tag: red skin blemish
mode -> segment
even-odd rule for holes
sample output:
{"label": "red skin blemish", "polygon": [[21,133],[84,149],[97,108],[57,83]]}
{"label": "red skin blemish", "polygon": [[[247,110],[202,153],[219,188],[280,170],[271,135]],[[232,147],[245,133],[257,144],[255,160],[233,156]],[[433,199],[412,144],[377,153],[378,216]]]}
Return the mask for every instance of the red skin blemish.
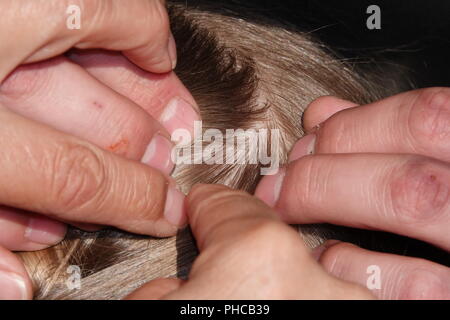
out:
{"label": "red skin blemish", "polygon": [[103,107],[103,105],[96,101],[93,102],[93,103],[95,107],[99,108],[100,109],[104,108]]}
{"label": "red skin blemish", "polygon": [[117,154],[121,154],[121,155],[125,154],[127,150],[126,150],[129,143],[130,142],[126,139],[121,139],[121,140],[107,147],[107,151],[108,150]]}

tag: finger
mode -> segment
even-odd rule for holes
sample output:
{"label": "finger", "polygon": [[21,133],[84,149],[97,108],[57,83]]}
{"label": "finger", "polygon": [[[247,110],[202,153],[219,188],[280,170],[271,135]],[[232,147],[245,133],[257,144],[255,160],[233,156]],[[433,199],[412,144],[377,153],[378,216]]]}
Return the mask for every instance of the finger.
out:
{"label": "finger", "polygon": [[317,155],[303,157],[291,163],[276,175],[264,177],[256,190],[256,195],[275,208],[282,216],[284,220],[290,223],[319,223],[323,222],[362,228],[383,230],[427,241],[443,248],[450,249],[450,235],[448,231],[450,224],[450,169],[448,164],[434,159],[417,156],[372,154],[337,154],[335,155]]}
{"label": "finger", "polygon": [[248,193],[231,189],[221,185],[196,185],[191,190],[187,198],[187,205],[188,217],[192,231],[200,251],[206,249],[209,243],[226,242],[227,239],[236,237],[240,233],[266,222],[273,223],[271,222],[282,224],[279,219],[263,202],[256,199],[252,199]]}
{"label": "finger", "polygon": [[192,136],[194,132],[194,121],[200,120],[199,109],[190,93],[173,72],[161,75],[146,72],[131,63],[119,53],[109,52],[98,50],[92,51],[73,50],[68,56],[73,61],[81,66],[97,79],[115,91],[121,94],[140,106],[153,117],[159,120],[170,134],[179,129],[186,129]]}
{"label": "finger", "polygon": [[141,287],[136,290],[126,297],[125,300],[158,300],[164,298],[164,296],[178,289],[184,282],[184,281],[180,279],[170,278],[163,279],[157,279],[149,282],[145,284]]}
{"label": "finger", "polygon": [[[131,1],[125,4],[120,0],[105,1],[101,0],[79,0],[70,2],[57,0],[51,1],[37,1],[29,2],[10,0],[3,4],[2,19],[2,26],[0,30],[0,39],[6,39],[13,36],[15,41],[0,49],[0,81],[18,65],[47,59],[59,55],[72,47],[83,48],[100,48],[121,51],[132,61],[141,67],[151,72],[162,73],[172,70],[176,63],[176,48],[171,36],[168,17],[164,2],[159,0],[150,1],[146,0]],[[27,19],[20,24],[20,28],[16,28],[17,19],[26,19],[16,14],[20,12],[28,12]],[[39,30],[40,37],[36,37],[36,30]]]}
{"label": "finger", "polygon": [[[282,297],[292,299],[302,298],[319,299],[370,298],[367,292],[359,287],[328,276],[317,264],[294,229],[281,222],[272,211],[261,201],[242,191],[233,190],[219,185],[197,185],[191,190],[186,202],[191,228],[200,250],[200,255],[195,262],[189,276],[189,282],[169,298],[192,298],[192,290],[197,298],[219,298],[228,297],[236,299],[250,298],[249,288],[259,288],[260,292],[251,291],[251,296],[256,299],[273,298],[278,299]],[[299,287],[312,289],[307,292],[299,291]],[[218,279],[216,285],[211,285],[211,279]],[[196,286],[203,287],[203,291],[195,290]],[[266,280],[274,276],[273,282]],[[225,280],[221,285],[220,278]]]}
{"label": "finger", "polygon": [[326,270],[338,278],[357,283],[369,287],[374,295],[381,299],[440,299],[450,299],[450,269],[441,265],[421,259],[400,256],[389,254],[368,251],[347,243],[339,243],[330,246],[324,249],[321,254],[319,260]]}
{"label": "finger", "polygon": [[0,245],[9,250],[18,251],[27,251],[40,250],[58,243],[64,238],[66,231],[66,227],[64,224],[34,213],[26,212],[17,209],[0,206]]}
{"label": "finger", "polygon": [[306,132],[310,133],[312,131],[323,122],[329,118],[336,113],[343,110],[358,106],[357,104],[346,100],[341,99],[331,96],[324,96],[312,101],[306,109],[303,115],[303,126]]}
{"label": "finger", "polygon": [[111,225],[131,232],[162,236],[172,235],[176,233],[177,227],[185,225],[185,216],[183,206],[184,197],[167,177],[155,169],[134,161],[117,156],[78,139],[27,119],[8,111],[0,111],[0,137],[0,149],[9,151],[0,157],[0,204],[41,213],[51,217],[67,221]]}
{"label": "finger", "polygon": [[[171,160],[172,145],[167,134],[160,124],[138,106],[99,82],[77,65],[64,58],[58,58],[51,61],[23,67],[13,73],[0,87],[0,102],[11,110],[26,117],[49,125],[57,129],[87,140],[105,149],[135,160],[143,160],[147,164],[159,169],[165,173],[170,174],[174,166]],[[149,153],[155,146],[159,148],[148,158]]]}
{"label": "finger", "polygon": [[0,248],[0,300],[23,300],[32,298],[32,285],[25,268],[19,258],[11,252],[1,247]]}
{"label": "finger", "polygon": [[320,126],[314,133],[301,139],[293,149],[293,153],[298,153],[305,148],[306,143],[311,144],[309,149],[317,153],[352,153],[363,152],[419,154],[450,162],[450,88],[430,88],[400,94],[371,104],[355,108],[351,108],[337,113],[324,122]]}

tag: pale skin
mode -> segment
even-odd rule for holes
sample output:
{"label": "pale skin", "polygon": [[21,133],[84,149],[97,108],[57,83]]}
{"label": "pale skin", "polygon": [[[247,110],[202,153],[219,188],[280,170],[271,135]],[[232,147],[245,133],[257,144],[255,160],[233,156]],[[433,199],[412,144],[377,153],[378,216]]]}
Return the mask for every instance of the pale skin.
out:
{"label": "pale skin", "polygon": [[361,286],[341,280],[327,273],[312,256],[295,229],[283,223],[273,210],[260,200],[242,191],[238,191],[219,185],[197,185],[191,191],[186,200],[186,204],[191,228],[199,249],[200,254],[193,265],[187,281],[176,279],[159,279],[150,282],[128,296],[127,299],[374,299],[369,291]]}
{"label": "pale skin", "polygon": [[[37,28],[33,21],[39,24],[47,6],[41,4],[34,19],[22,29],[14,25],[17,41],[0,48],[0,111],[1,135],[0,144],[5,153],[0,159],[0,203],[5,206],[0,213],[0,296],[4,298],[31,298],[31,285],[24,268],[10,250],[37,250],[59,242],[65,234],[64,220],[89,229],[106,223],[132,232],[162,236],[172,235],[189,220],[201,252],[186,283],[175,279],[154,281],[132,294],[130,298],[253,298],[256,291],[263,298],[372,299],[368,290],[354,283],[366,284],[357,271],[370,261],[389,271],[392,264],[403,266],[401,273],[387,272],[388,283],[393,283],[409,272],[420,280],[405,288],[400,285],[375,294],[382,298],[409,297],[418,299],[423,284],[429,297],[448,297],[450,289],[438,284],[449,283],[449,269],[426,261],[371,253],[343,243],[321,248],[312,256],[295,233],[274,214],[278,212],[285,221],[293,223],[326,222],[371,227],[413,236],[448,249],[449,204],[443,177],[447,174],[450,148],[445,139],[445,119],[449,119],[449,89],[437,89],[444,98],[438,110],[442,116],[430,122],[438,145],[425,138],[419,147],[411,143],[417,140],[397,133],[408,132],[409,117],[399,118],[391,129],[374,125],[393,122],[389,112],[365,112],[350,108],[355,104],[328,97],[316,100],[305,113],[305,126],[310,132],[320,123],[313,156],[303,157],[305,140],[294,147],[279,201],[273,198],[273,181],[264,178],[256,194],[275,209],[248,195],[219,186],[202,186],[195,189],[186,199],[177,193],[175,204],[169,211],[178,214],[166,216],[164,206],[167,190],[174,186],[168,175],[174,166],[163,158],[145,158],[146,151],[155,134],[166,137],[176,128],[191,128],[191,122],[198,119],[197,108],[191,96],[171,70],[176,60],[165,11],[160,1],[134,1],[135,6],[102,6],[96,8],[96,1],[78,2],[88,12],[118,9],[118,14],[91,15],[99,20],[79,33],[72,33],[63,28],[49,28],[46,23]],[[351,185],[364,191],[368,181],[358,170],[383,164],[387,168],[407,162],[406,157],[420,159],[419,164],[436,171],[429,185],[438,185],[437,202],[441,209],[432,219],[415,212],[409,225],[387,211],[375,219],[369,213],[376,213],[368,204],[375,204],[375,208],[388,208],[392,201],[373,190],[364,194],[366,201],[359,197],[347,198],[339,207],[333,191],[348,188],[347,165],[355,172]],[[319,162],[323,160],[330,169],[328,176],[311,182],[335,188],[319,195],[327,198],[319,202],[311,193],[297,194],[299,188],[291,187],[290,182],[309,173],[309,166],[302,166],[302,162]],[[429,105],[425,96],[418,104],[414,93],[407,93],[374,104],[360,110],[395,110],[401,105],[411,109]],[[1,23],[0,39],[7,38],[1,31],[10,29],[15,14],[14,5],[37,2],[11,1]],[[174,98],[186,102],[177,104],[183,116],[165,122],[159,121]],[[124,53],[97,52],[88,54],[74,52],[67,58],[58,55],[72,48],[101,48]],[[402,190],[407,194],[415,192],[415,174]],[[357,111],[363,135],[355,129],[355,115],[344,116]],[[392,155],[397,153],[423,154],[437,158]],[[428,207],[436,203],[426,198],[418,204]],[[389,182],[388,176],[373,177],[381,184]],[[143,22],[146,29],[155,31],[140,38]],[[341,152],[348,152],[350,160],[340,161]],[[333,127],[350,128],[349,132],[332,131]],[[32,67],[23,63],[44,61]],[[35,37],[35,30],[49,37]],[[340,215],[335,208],[342,209],[348,216]],[[270,247],[269,238],[278,239]],[[256,267],[254,255],[261,259]],[[297,212],[294,207],[309,209]],[[163,139],[157,145],[164,149]],[[234,260],[233,267],[224,268]],[[364,152],[379,152],[375,156]],[[225,215],[221,206],[228,208]],[[283,265],[276,262],[285,259]]]}
{"label": "pale skin", "polygon": [[[322,97],[313,102],[305,112],[304,122],[308,135],[302,138],[294,147],[290,155],[290,164],[277,175],[264,177],[255,194],[273,207],[286,222],[303,224],[324,222],[360,228],[382,230],[426,241],[450,252],[450,88],[430,88],[403,93],[368,105],[356,107],[354,103],[331,97]],[[384,286],[373,292],[381,299],[450,299],[450,268],[426,260],[372,252],[344,243],[330,243],[317,250],[316,254],[327,271],[341,278],[362,284],[367,282],[367,266],[376,265],[382,270]],[[280,188],[275,188],[276,182],[283,181]]]}
{"label": "pale skin", "polygon": [[[130,295],[129,299],[158,299],[217,298],[244,299],[260,298],[287,299],[364,299],[372,297],[362,286],[367,286],[367,266],[376,265],[381,270],[382,284],[380,289],[370,292],[379,299],[450,299],[450,268],[426,260],[368,251],[348,243],[330,241],[308,253],[293,231],[280,226],[278,219],[272,219],[274,211],[284,221],[290,223],[330,223],[368,229],[384,230],[426,241],[449,251],[450,201],[450,174],[448,161],[450,156],[450,88],[432,88],[403,93],[362,107],[334,97],[322,97],[311,103],[304,115],[305,128],[309,134],[301,139],[291,151],[289,165],[277,175],[264,177],[256,190],[256,196],[270,206],[272,211],[247,195],[217,186],[199,186],[187,198],[188,215],[200,252],[187,281],[176,279],[159,279],[151,282]],[[347,287],[349,283],[359,283],[362,287]],[[347,281],[337,285],[336,278]],[[326,278],[322,275],[323,270],[328,272]]]}
{"label": "pale skin", "polygon": [[[450,88],[433,88],[405,93],[358,108],[356,104],[333,97],[322,97],[311,103],[304,114],[304,125],[309,134],[300,140],[291,151],[290,164],[277,175],[263,177],[255,194],[273,209],[267,207],[248,195],[217,186],[199,186],[193,190],[186,200],[189,220],[200,251],[187,281],[176,279],[159,279],[151,282],[129,295],[127,299],[224,299],[256,299],[260,298],[283,299],[370,299],[374,296],[381,299],[450,299],[450,268],[426,260],[367,251],[348,243],[330,241],[309,253],[295,232],[274,218],[274,213],[287,223],[331,223],[362,228],[384,230],[423,240],[449,251],[450,175],[448,161],[450,157]],[[381,270],[382,286],[370,292],[362,287],[367,285],[367,267],[375,264]]]}
{"label": "pale skin", "polygon": [[[95,225],[111,225],[133,232],[157,236],[170,236],[187,223],[183,205],[184,197],[168,176],[173,168],[169,155],[172,146],[168,139],[175,128],[190,129],[192,121],[199,118],[193,98],[172,71],[176,63],[176,49],[163,0],[145,0],[125,2],[119,0],[77,1],[46,0],[36,1],[1,1],[0,42],[0,145],[2,152],[0,165],[0,297],[12,299],[32,298],[31,283],[21,263],[9,250],[38,250],[57,243],[63,238],[66,230],[63,220],[90,229]],[[74,52],[71,56],[72,61],[59,55],[72,48],[102,48],[122,53],[103,60],[115,66],[115,73],[109,76],[119,83],[129,83],[130,87],[108,87],[94,69],[80,65],[90,63]],[[66,26],[66,9],[69,4],[80,6],[82,14],[82,29],[70,31]],[[169,107],[177,111],[170,114],[183,114],[182,118],[176,116],[159,121]]]}

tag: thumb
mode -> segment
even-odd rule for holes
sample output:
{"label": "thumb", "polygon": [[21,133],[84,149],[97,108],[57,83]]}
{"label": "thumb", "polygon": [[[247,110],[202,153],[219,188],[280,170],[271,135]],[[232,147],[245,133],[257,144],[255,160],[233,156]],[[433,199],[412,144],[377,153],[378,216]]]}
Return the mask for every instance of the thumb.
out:
{"label": "thumb", "polygon": [[[45,1],[31,1],[27,4],[26,11],[32,13],[23,20],[18,30],[16,18],[18,12],[25,11],[22,1],[9,0],[1,3],[0,8],[4,17],[0,31],[0,39],[6,39],[14,29],[15,35],[15,42],[0,48],[0,56],[5,58],[0,61],[0,80],[4,79],[7,75],[20,64],[35,62],[48,59],[65,52],[72,47],[83,49],[94,48],[121,51],[133,62],[142,68],[155,73],[165,73],[174,69],[176,62],[176,46],[170,31],[169,17],[163,0],[143,0],[129,1],[113,0],[109,1],[97,0],[76,0],[77,5],[68,5],[66,1],[53,0]],[[72,18],[78,22],[74,27],[66,25]]]}
{"label": "thumb", "polygon": [[254,228],[257,229],[262,225],[269,223],[281,224],[281,220],[276,215],[265,203],[243,191],[231,189],[222,185],[215,185],[197,184],[191,190],[186,199],[186,204],[190,226],[198,247],[201,253],[210,245],[216,243],[227,243],[232,239],[236,239],[237,235],[245,234]]}
{"label": "thumb", "polygon": [[157,279],[149,282],[144,285],[133,292],[124,299],[126,300],[158,300],[162,298],[166,295],[178,289],[184,282],[183,280],[176,278],[160,278],[162,279]]}

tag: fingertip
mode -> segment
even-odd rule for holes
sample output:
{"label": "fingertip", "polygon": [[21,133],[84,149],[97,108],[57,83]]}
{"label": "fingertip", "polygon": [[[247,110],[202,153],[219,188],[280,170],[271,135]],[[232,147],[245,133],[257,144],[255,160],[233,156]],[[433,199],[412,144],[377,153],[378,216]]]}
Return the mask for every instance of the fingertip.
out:
{"label": "fingertip", "polygon": [[32,296],[26,282],[22,277],[17,274],[12,272],[8,272],[0,270],[0,300],[29,300]]}
{"label": "fingertip", "polygon": [[268,175],[264,176],[258,185],[255,192],[255,196],[267,204],[268,206],[273,207],[275,206],[280,196],[283,183],[286,172],[284,168],[278,170],[277,174]]}
{"label": "fingertip", "polygon": [[55,245],[56,244],[63,240],[67,231],[67,227],[64,223],[43,217],[31,217],[28,222],[27,226],[24,233],[24,238],[34,243],[41,244],[47,246]]}
{"label": "fingertip", "polygon": [[315,150],[316,138],[317,138],[315,134],[308,134],[300,139],[294,146],[289,154],[289,159],[288,157],[289,162],[292,162],[301,158],[307,155],[309,155],[314,154]]}
{"label": "fingertip", "polygon": [[131,1],[124,5],[103,5],[96,1],[86,1],[83,12],[86,23],[82,29],[85,33],[76,39],[75,47],[80,49],[97,48],[120,51],[130,60],[141,68],[154,73],[166,73],[173,70],[174,60],[172,43],[170,37],[170,23],[165,1]]}
{"label": "fingertip", "polygon": [[174,147],[173,143],[167,138],[157,132],[151,140],[146,149],[142,157],[141,162],[154,168],[169,176],[173,172],[175,165],[172,159],[172,151]]}
{"label": "fingertip", "polygon": [[175,39],[172,33],[170,33],[168,46],[168,50],[169,56],[171,60],[172,66],[171,65],[173,71],[176,68],[177,64],[177,51]]}
{"label": "fingertip", "polygon": [[187,216],[185,206],[185,195],[180,191],[175,186],[169,185],[167,192],[165,205],[164,212],[164,216],[167,221],[178,228],[182,228],[186,226],[187,222]]}
{"label": "fingertip", "polygon": [[[124,51],[124,55],[138,66],[150,72],[157,73],[167,73],[174,70],[177,64],[177,50],[175,38],[169,29],[167,33],[167,28],[169,28],[168,22],[162,22],[160,28],[160,31],[155,33],[151,41],[142,46],[130,50]],[[166,20],[165,13],[160,15],[162,21]]]}
{"label": "fingertip", "polygon": [[335,240],[330,240],[313,250],[313,256],[324,268],[328,272],[337,276],[345,267],[343,265],[348,261],[353,261],[352,258],[355,258],[354,250],[361,250],[358,246],[348,242],[343,242]]}
{"label": "fingertip", "polygon": [[173,61],[169,53],[168,46],[163,46],[157,49],[156,50],[154,44],[147,44],[145,46],[128,51],[124,51],[124,55],[131,61],[143,69],[153,73],[167,73],[173,70]]}
{"label": "fingertip", "polygon": [[195,133],[195,123],[201,120],[200,116],[198,112],[198,107],[184,99],[180,97],[173,97],[167,104],[159,117],[159,121],[169,133],[173,136],[180,130],[184,130],[191,135],[190,140],[191,140]]}
{"label": "fingertip", "polygon": [[340,243],[341,243],[341,241],[335,240],[328,240],[323,243],[312,249],[311,252],[312,257],[317,261],[320,261],[320,259],[325,251],[331,247]]}
{"label": "fingertip", "polygon": [[6,207],[0,207],[0,224],[1,228],[0,239],[0,244],[9,250],[20,251],[32,251],[44,249],[58,243],[65,237],[66,231],[66,224],[35,213],[29,212],[14,208]]}
{"label": "fingertip", "polygon": [[11,252],[1,247],[0,248],[0,300],[27,300],[32,298],[32,285],[24,266],[17,256],[16,256]]}
{"label": "fingertip", "polygon": [[346,109],[358,106],[357,104],[347,100],[342,99],[332,96],[324,96],[316,99],[309,104],[305,111],[303,115],[303,125],[306,132],[310,132],[314,131],[314,128],[338,112]]}

